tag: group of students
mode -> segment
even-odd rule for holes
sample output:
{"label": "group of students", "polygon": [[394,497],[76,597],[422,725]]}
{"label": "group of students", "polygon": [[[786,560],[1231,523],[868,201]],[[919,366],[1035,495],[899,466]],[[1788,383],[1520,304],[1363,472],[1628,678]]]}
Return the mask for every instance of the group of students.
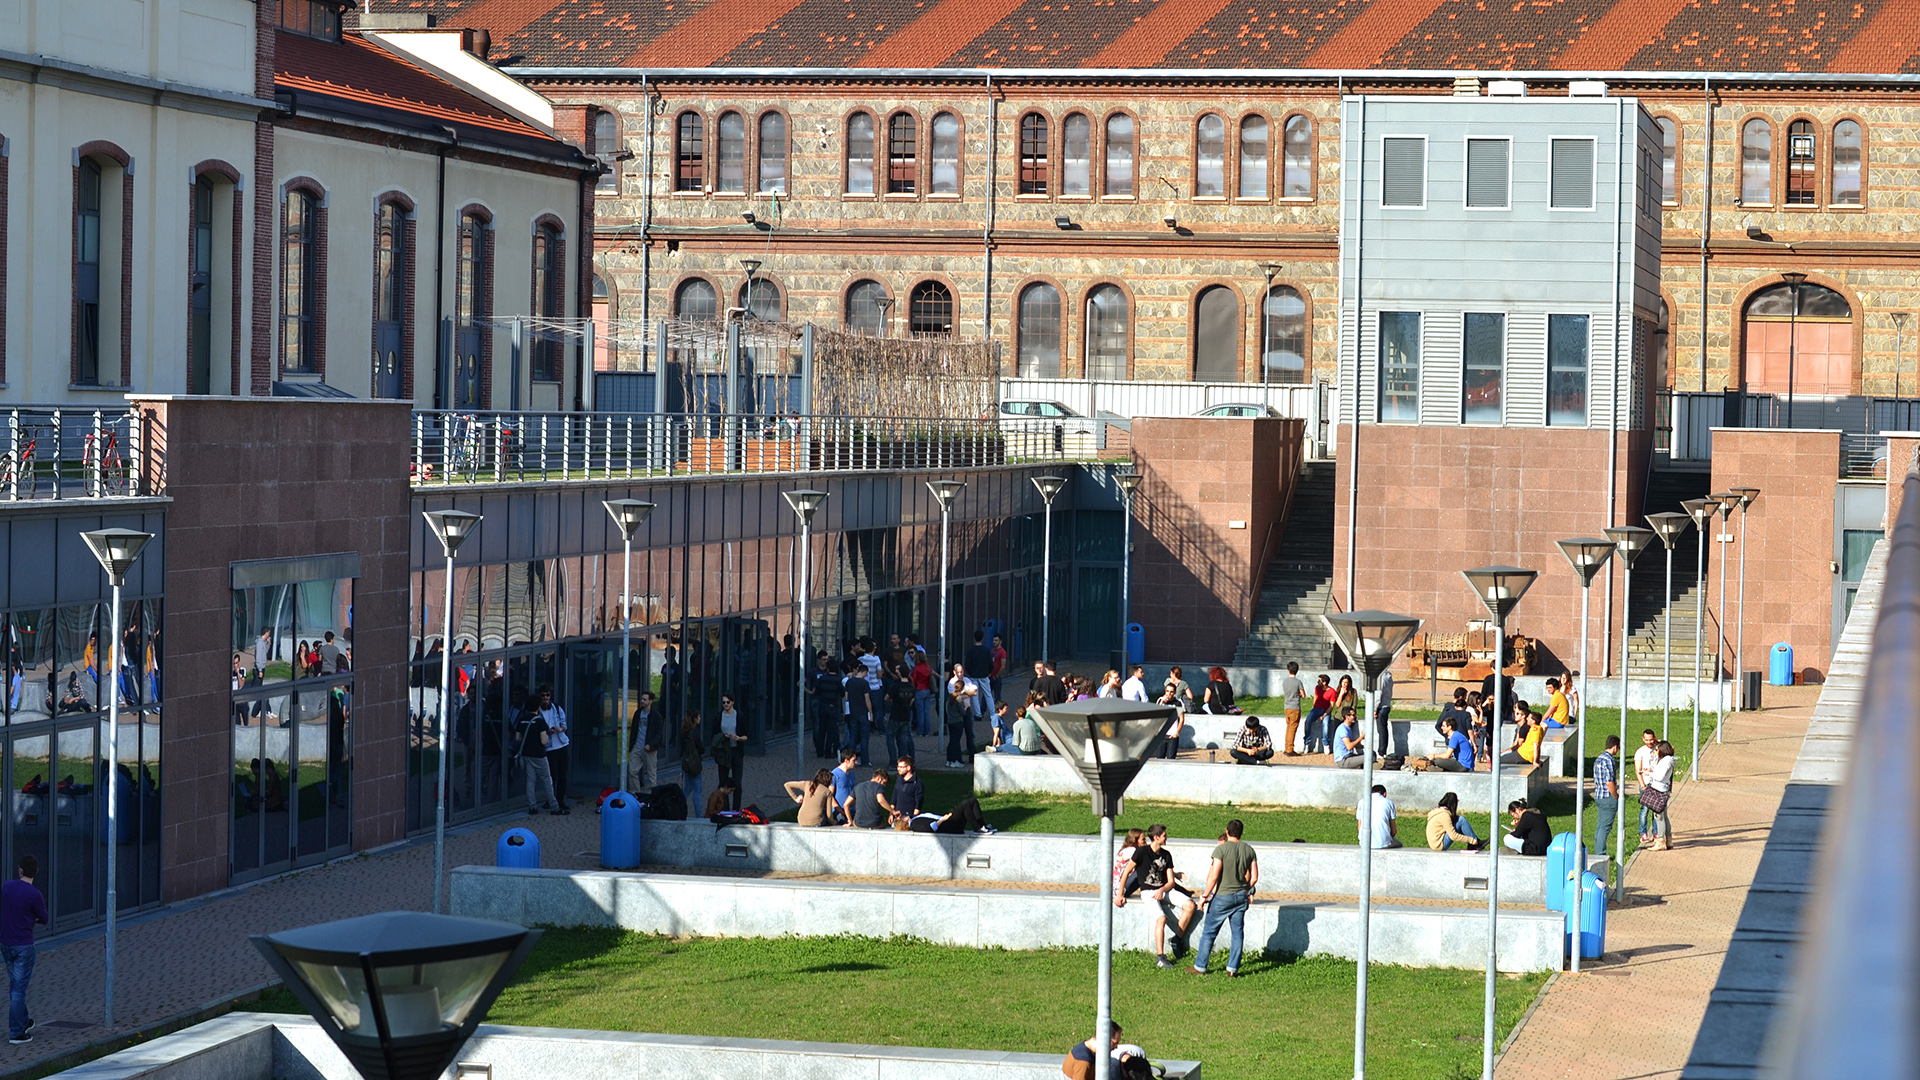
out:
{"label": "group of students", "polygon": [[797,823],[805,828],[833,826],[946,834],[990,834],[998,831],[986,821],[976,798],[961,799],[951,811],[939,815],[925,808],[925,784],[917,777],[913,755],[901,755],[895,760],[896,773],[891,777],[885,769],[860,766],[856,749],[842,749],[838,766],[832,770],[821,768],[807,781],[788,781],[783,788],[798,806]]}

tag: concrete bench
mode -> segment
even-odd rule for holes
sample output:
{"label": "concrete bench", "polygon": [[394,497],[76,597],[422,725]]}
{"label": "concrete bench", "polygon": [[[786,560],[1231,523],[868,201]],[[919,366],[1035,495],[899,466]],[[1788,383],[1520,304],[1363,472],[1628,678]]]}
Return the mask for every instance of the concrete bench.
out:
{"label": "concrete bench", "polygon": [[[1147,762],[1128,789],[1128,797],[1149,800],[1213,805],[1357,808],[1361,793],[1361,770],[1290,764],[1260,766],[1158,759]],[[1055,795],[1087,795],[1087,787],[1065,760],[1055,755],[980,754],[973,759],[974,789],[979,794],[1037,793]],[[1474,810],[1489,806],[1491,773],[1375,771],[1375,783],[1382,784],[1404,813],[1431,809],[1445,792],[1455,792],[1464,808]],[[1508,766],[1501,770],[1501,802],[1524,798],[1536,803],[1546,792],[1547,776],[1542,768]]]}
{"label": "concrete bench", "polygon": [[[946,879],[991,884],[1093,884],[1104,861],[1098,837],[1034,833],[947,835],[833,827],[819,828],[786,824],[717,827],[707,821],[645,821],[641,830],[643,862],[657,866],[882,877]],[[1488,858],[1458,851],[1436,852],[1421,846],[1375,852],[1372,868],[1375,897],[1485,902]],[[1256,843],[1264,889],[1277,892],[1340,896],[1358,896],[1362,853],[1356,845]],[[1502,853],[1501,893],[1508,902],[1544,903],[1545,860]],[[1172,840],[1167,844],[1177,866],[1196,887],[1206,871],[1214,841]],[[1424,843],[1424,819],[1409,816],[1400,826],[1410,842]]]}
{"label": "concrete bench", "polygon": [[[1100,899],[1088,894],[997,889],[814,882],[599,871],[575,871],[464,866],[454,870],[450,880],[453,914],[545,926],[615,927],[651,934],[765,938],[851,934],[871,937],[912,936],[938,944],[980,948],[1033,949],[1097,945]],[[1421,967],[1484,968],[1486,918],[1484,908],[1374,906],[1370,956],[1374,962]],[[1259,902],[1251,906],[1245,921],[1250,946],[1288,954],[1357,957],[1357,905]],[[1500,970],[1512,972],[1558,971],[1564,951],[1564,918],[1560,913],[1507,911],[1500,917]],[[1154,905],[1130,906],[1115,913],[1114,938],[1117,949],[1148,949]]]}

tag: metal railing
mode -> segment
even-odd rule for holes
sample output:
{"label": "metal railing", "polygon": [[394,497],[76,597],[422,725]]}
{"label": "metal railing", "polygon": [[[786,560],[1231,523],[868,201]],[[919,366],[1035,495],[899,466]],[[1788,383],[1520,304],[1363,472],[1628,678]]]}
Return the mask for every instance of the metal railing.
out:
{"label": "metal railing", "polygon": [[973,468],[1022,463],[1088,460],[1125,452],[1124,424],[1073,418],[1064,421],[1014,418],[943,419],[880,417],[621,413],[416,411],[413,420],[410,478],[418,486],[753,473]]}
{"label": "metal railing", "polygon": [[141,413],[128,407],[86,409],[66,406],[21,405],[6,408],[5,448],[0,451],[0,500],[18,501],[139,496],[145,493]]}
{"label": "metal railing", "polygon": [[1795,397],[1791,403],[1779,395],[1734,391],[1706,392],[1660,391],[1656,394],[1654,448],[1674,461],[1705,462],[1712,458],[1711,430],[1716,427],[1835,430],[1842,433],[1842,477],[1885,476],[1886,431],[1912,430],[1920,421],[1920,399],[1857,396]]}
{"label": "metal railing", "polygon": [[1330,452],[1330,424],[1335,410],[1332,385],[1325,382],[1293,384],[1263,383],[1214,383],[1022,378],[1001,378],[998,397],[1002,401],[1053,401],[1086,417],[1194,417],[1215,406],[1239,404],[1267,407],[1281,416],[1304,419],[1308,424],[1309,456],[1326,457]]}

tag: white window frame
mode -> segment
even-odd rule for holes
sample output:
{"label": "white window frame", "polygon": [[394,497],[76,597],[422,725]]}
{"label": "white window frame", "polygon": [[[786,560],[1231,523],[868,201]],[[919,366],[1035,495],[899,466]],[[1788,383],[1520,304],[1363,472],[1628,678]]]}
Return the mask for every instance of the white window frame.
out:
{"label": "white window frame", "polygon": [[[1430,148],[1427,134],[1382,134],[1380,138],[1380,175],[1377,205],[1380,210],[1423,211],[1428,208],[1430,180]],[[1385,162],[1385,143],[1390,140],[1415,139],[1420,140],[1422,151],[1422,190],[1421,201],[1417,206],[1386,204],[1384,200],[1386,187]]]}
{"label": "white window frame", "polygon": [[[1423,403],[1426,354],[1425,345],[1425,333],[1428,328],[1425,309],[1412,310],[1375,308],[1375,346],[1373,358],[1375,381],[1373,400],[1376,424],[1419,426],[1422,422],[1421,408]],[[1380,351],[1384,336],[1384,318],[1386,314],[1411,314],[1417,319],[1416,346],[1418,356],[1415,361],[1413,414],[1411,419],[1399,418],[1384,418],[1384,389],[1385,373]]]}
{"label": "white window frame", "polygon": [[[1513,174],[1514,163],[1512,136],[1492,136],[1470,135],[1463,138],[1462,147],[1462,209],[1471,212],[1510,212],[1512,208]],[[1507,159],[1507,181],[1504,204],[1498,207],[1475,207],[1468,204],[1468,170],[1470,166],[1470,144],[1478,141],[1503,141],[1508,144]]]}
{"label": "white window frame", "polygon": [[[1512,313],[1505,311],[1462,311],[1460,315],[1461,321],[1461,386],[1459,422],[1462,426],[1485,427],[1507,427],[1507,376],[1510,366],[1510,340],[1513,320]],[[1466,414],[1467,363],[1466,344],[1466,322],[1470,315],[1496,315],[1500,317],[1502,331],[1501,344],[1500,387],[1501,392],[1500,417],[1499,421],[1469,420]]]}
{"label": "white window frame", "polygon": [[[1597,213],[1599,209],[1599,187],[1598,182],[1600,163],[1597,151],[1597,136],[1559,136],[1549,136],[1548,145],[1549,154],[1548,167],[1548,196],[1545,208],[1551,213],[1569,212],[1574,213]],[[1569,142],[1586,141],[1593,145],[1593,152],[1590,158],[1591,168],[1590,186],[1591,202],[1587,207],[1557,207],[1552,204],[1553,144],[1557,142]]]}

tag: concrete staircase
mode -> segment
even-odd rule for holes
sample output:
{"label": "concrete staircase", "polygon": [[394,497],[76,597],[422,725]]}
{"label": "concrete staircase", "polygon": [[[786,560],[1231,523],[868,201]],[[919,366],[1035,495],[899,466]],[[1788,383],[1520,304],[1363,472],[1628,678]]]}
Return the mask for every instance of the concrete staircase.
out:
{"label": "concrete staircase", "polygon": [[1290,506],[1281,545],[1267,569],[1249,633],[1239,642],[1233,662],[1236,666],[1283,667],[1287,661],[1298,661],[1304,669],[1323,667],[1331,660],[1331,647],[1318,616],[1331,610],[1333,567],[1334,462],[1315,462],[1304,464]]}
{"label": "concrete staircase", "polygon": [[[1640,557],[1634,568],[1631,599],[1634,630],[1628,642],[1629,675],[1633,680],[1661,679],[1665,670],[1664,652],[1667,635],[1664,547],[1657,540]],[[1692,683],[1696,642],[1695,617],[1699,594],[1695,587],[1696,560],[1700,541],[1698,531],[1689,527],[1672,551],[1673,566],[1672,625],[1673,678]],[[1710,475],[1703,470],[1657,469],[1650,475],[1645,501],[1645,513],[1684,512],[1680,501],[1706,495],[1710,487]],[[1711,650],[1715,628],[1713,608],[1708,608],[1703,625],[1708,653],[1700,659],[1700,677],[1711,680],[1713,668]],[[1709,550],[1709,574],[1713,551]]]}

